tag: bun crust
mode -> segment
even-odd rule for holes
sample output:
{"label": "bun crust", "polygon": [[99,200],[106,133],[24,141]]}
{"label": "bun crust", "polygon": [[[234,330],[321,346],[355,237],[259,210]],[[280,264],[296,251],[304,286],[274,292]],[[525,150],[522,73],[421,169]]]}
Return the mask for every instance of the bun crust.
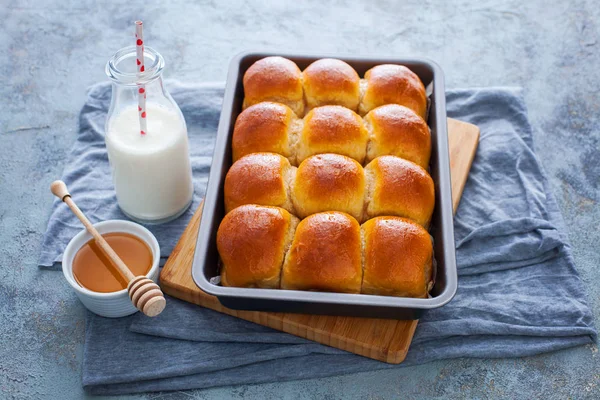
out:
{"label": "bun crust", "polygon": [[360,221],[362,217],[365,189],[365,180],[362,166],[356,161],[348,157],[336,154],[320,154],[308,158],[300,164],[292,185],[292,199],[296,213],[300,218],[304,218],[312,214],[325,211],[341,211],[349,214]]}
{"label": "bun crust", "polygon": [[362,278],[360,228],[356,220],[347,214],[338,212],[326,212],[312,215],[301,221],[297,229],[291,247],[284,264],[281,285],[282,289],[305,290],[351,293],[360,293]]}
{"label": "bun crust", "polygon": [[426,298],[432,278],[432,259],[433,251],[431,239],[427,231],[419,225],[408,219],[397,217],[380,217],[369,220],[361,226],[361,230],[364,246],[364,273],[362,285],[362,293],[367,294],[408,297]]}
{"label": "bun crust", "polygon": [[368,132],[360,116],[347,108],[340,106],[323,106],[311,110],[304,119],[304,124],[299,137],[296,156],[298,164],[311,155],[326,153],[334,153],[344,155],[354,159],[362,164],[365,158],[368,138]]}
{"label": "bun crust", "polygon": [[434,185],[432,179],[424,169],[409,161],[393,156],[381,156],[372,161],[365,168],[368,189],[367,196],[367,218],[373,218],[379,216],[398,216],[412,219],[424,227],[428,227],[433,211],[435,203]]}
{"label": "bun crust", "polygon": [[291,166],[288,160],[279,154],[269,153],[252,153],[236,161],[229,170],[226,176],[224,186],[225,207],[227,212],[241,205],[248,204],[254,204],[281,207],[292,213],[294,212],[288,190],[295,173],[296,168]]}
{"label": "bun crust", "polygon": [[221,283],[225,286],[263,288],[280,288],[281,270],[285,253],[289,247],[299,220],[282,208],[251,205],[244,205],[233,210],[224,217],[217,232],[217,246],[222,262]]}
{"label": "bun crust", "polygon": [[263,102],[251,106],[246,109],[237,117],[233,133],[232,142],[233,162],[248,154],[259,152],[271,152],[280,154],[287,158],[293,163],[292,148],[289,139],[289,132],[298,119],[289,107],[282,104],[271,102]]}
{"label": "bun crust", "polygon": [[366,115],[364,119],[370,136],[369,146],[367,152],[367,162],[381,155],[394,155],[411,161],[424,168],[428,168],[431,152],[431,136],[429,128],[424,120],[409,108],[395,104],[390,104],[375,108]]}
{"label": "bun crust", "polygon": [[304,113],[304,102],[303,97],[302,74],[300,70],[296,64],[290,60],[282,57],[274,56],[276,57],[267,57],[259,60],[250,66],[244,75],[243,82],[245,96],[244,101],[243,108],[265,101],[272,101],[284,104],[288,106],[298,115],[302,116]]}
{"label": "bun crust", "polygon": [[307,111],[317,107],[327,105],[338,105],[357,111],[360,98],[360,79],[358,74],[350,65],[343,61],[336,59],[330,59],[326,58],[315,61],[306,68],[302,74]]}
{"label": "bun crust", "polygon": [[405,66],[388,64],[384,64],[373,67],[365,73],[364,93],[359,108],[359,114],[364,115],[375,108],[382,105],[389,104],[397,104],[402,105],[411,109],[421,117],[426,119],[427,103],[427,98],[425,88],[423,84],[417,75]]}

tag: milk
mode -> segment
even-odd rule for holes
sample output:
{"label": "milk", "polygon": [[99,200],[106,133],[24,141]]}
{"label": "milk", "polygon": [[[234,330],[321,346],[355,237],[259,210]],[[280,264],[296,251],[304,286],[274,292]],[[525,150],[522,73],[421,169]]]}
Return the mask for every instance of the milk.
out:
{"label": "milk", "polygon": [[123,212],[133,219],[145,222],[162,222],[175,218],[185,211],[192,201],[193,189],[186,124],[178,109],[168,108],[148,102],[146,106],[147,124],[147,131],[145,135],[140,134],[138,110],[136,105],[121,108],[108,119],[106,129],[106,144],[118,203]]}

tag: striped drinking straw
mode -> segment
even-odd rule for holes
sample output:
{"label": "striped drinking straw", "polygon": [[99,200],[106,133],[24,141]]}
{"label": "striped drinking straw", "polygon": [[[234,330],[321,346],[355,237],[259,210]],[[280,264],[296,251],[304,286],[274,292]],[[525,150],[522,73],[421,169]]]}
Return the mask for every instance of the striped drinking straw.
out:
{"label": "striped drinking straw", "polygon": [[[137,73],[138,79],[145,70],[144,63],[144,52],[143,29],[143,22],[138,20],[139,21],[135,21],[136,53],[137,57],[136,64],[137,62]],[[146,92],[145,85],[141,84],[138,84],[138,108],[140,128],[140,132],[143,136],[147,133]]]}

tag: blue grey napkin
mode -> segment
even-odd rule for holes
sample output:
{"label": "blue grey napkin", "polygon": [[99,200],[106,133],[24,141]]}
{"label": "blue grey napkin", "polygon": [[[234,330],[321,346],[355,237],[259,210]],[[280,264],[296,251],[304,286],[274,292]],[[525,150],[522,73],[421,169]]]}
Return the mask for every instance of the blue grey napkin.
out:
{"label": "blue grey napkin", "polygon": [[[455,221],[459,287],[456,297],[446,306],[429,312],[421,319],[404,366],[455,357],[513,357],[531,355],[593,342],[597,337],[581,281],[574,267],[561,216],[533,150],[531,132],[520,90],[507,88],[453,90],[447,93],[449,115],[478,125],[481,129],[480,143]],[[185,389],[319,377],[362,371],[397,367],[354,355],[169,298],[167,308],[159,317],[151,319],[139,314],[113,321],[89,313],[83,363],[83,384],[90,393],[109,394]],[[98,85],[92,88],[81,115],[80,134],[67,165],[64,178],[86,212],[91,208],[93,219],[124,218],[116,206],[102,136],[104,120],[110,97],[110,86]],[[171,82],[168,87],[185,114],[189,129],[196,190],[195,205],[204,190],[222,97],[222,86],[186,86]],[[62,204],[55,202],[44,243],[40,264],[47,267],[59,260],[63,247],[80,228]],[[191,216],[192,210],[172,223],[151,228],[161,243],[163,256],[167,256]],[[147,362],[139,363],[140,353]]]}

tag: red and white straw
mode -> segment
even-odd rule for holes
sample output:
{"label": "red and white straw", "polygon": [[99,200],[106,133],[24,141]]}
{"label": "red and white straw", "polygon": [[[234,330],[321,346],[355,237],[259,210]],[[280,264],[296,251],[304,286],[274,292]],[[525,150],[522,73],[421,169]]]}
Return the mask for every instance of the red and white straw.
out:
{"label": "red and white straw", "polygon": [[[144,63],[144,52],[143,29],[143,23],[139,20],[135,22],[136,33],[135,31],[136,43],[137,69],[138,79],[145,70]],[[140,127],[140,132],[143,136],[147,133],[146,104],[146,92],[145,85],[141,84],[138,84],[138,108]]]}

